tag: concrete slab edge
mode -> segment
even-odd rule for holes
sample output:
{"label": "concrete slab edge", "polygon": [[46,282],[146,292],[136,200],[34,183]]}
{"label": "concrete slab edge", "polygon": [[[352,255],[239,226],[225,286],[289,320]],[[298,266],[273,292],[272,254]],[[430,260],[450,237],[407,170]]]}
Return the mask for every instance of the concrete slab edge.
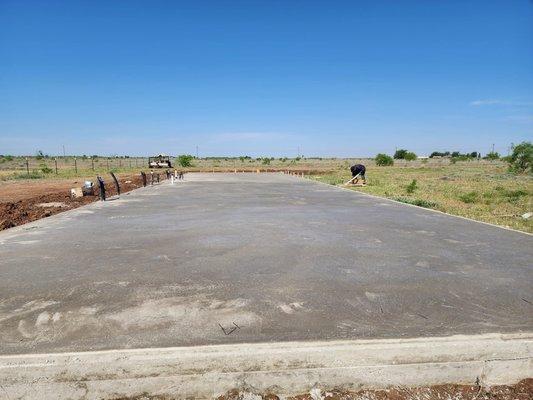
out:
{"label": "concrete slab edge", "polygon": [[440,214],[473,222],[490,226],[501,229],[526,235],[533,236],[533,234],[528,232],[522,231],[504,226],[491,223],[483,221],[477,220],[471,218],[453,214],[447,213],[442,211],[424,207],[419,206],[412,204],[402,202],[392,199],[367,193],[362,191],[352,189],[338,185],[333,185],[313,179],[307,179],[308,181],[346,191],[359,194],[381,200],[383,200],[394,203],[404,206],[409,207],[414,207],[418,209]]}
{"label": "concrete slab edge", "polygon": [[313,388],[327,389],[340,388],[355,390],[362,388],[382,388],[398,385],[411,387],[449,383],[473,384],[477,381],[484,385],[511,384],[533,376],[533,332],[516,334],[492,334],[427,338],[308,342],[286,342],[143,349],[133,349],[69,353],[14,355],[0,356],[0,397],[8,399],[111,399],[137,396],[146,393],[153,395],[167,395],[173,398],[212,398],[234,388],[254,392],[270,392],[280,395],[286,395],[307,392]]}
{"label": "concrete slab edge", "polygon": [[23,233],[32,229],[38,228],[44,225],[48,226],[56,222],[60,222],[66,218],[80,214],[87,210],[95,210],[109,205],[110,204],[117,204],[114,202],[126,202],[128,199],[130,194],[141,193],[144,191],[149,191],[165,185],[170,185],[170,182],[163,181],[153,186],[140,187],[121,194],[121,196],[110,196],[106,202],[98,200],[88,203],[72,209],[68,209],[47,217],[42,218],[6,229],[0,231],[0,241],[10,237],[16,235]]}

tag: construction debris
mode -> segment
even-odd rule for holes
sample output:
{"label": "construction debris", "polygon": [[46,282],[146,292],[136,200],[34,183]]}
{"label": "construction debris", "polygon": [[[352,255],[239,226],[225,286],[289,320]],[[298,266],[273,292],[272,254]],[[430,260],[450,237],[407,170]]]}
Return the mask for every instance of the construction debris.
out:
{"label": "construction debris", "polygon": [[82,188],[78,188],[80,187],[76,188],[71,188],[70,191],[70,197],[73,198],[78,198],[83,197],[83,193]]}

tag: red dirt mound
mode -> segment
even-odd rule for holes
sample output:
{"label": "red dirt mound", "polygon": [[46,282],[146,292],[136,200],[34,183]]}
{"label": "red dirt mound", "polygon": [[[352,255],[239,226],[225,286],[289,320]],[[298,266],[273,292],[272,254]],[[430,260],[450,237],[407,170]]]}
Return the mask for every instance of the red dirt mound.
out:
{"label": "red dirt mound", "polygon": [[[99,194],[97,189],[94,196],[86,196],[74,199],[70,198],[70,189],[74,187],[81,187],[84,179],[60,180],[51,181],[47,180],[31,181],[5,182],[0,187],[0,230],[6,229],[43,218],[99,200]],[[142,186],[142,179],[140,174],[125,174],[117,177],[119,181],[122,194]],[[116,195],[116,189],[112,179],[109,176],[106,180],[106,193],[108,197]],[[164,172],[160,177],[164,179]],[[94,178],[88,178],[94,182]]]}

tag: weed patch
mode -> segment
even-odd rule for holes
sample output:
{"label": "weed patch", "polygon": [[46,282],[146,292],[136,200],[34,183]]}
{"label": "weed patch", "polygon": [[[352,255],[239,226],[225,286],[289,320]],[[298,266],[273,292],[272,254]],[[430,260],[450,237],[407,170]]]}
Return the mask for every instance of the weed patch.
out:
{"label": "weed patch", "polygon": [[479,197],[477,192],[473,191],[471,192],[470,192],[459,195],[459,199],[463,202],[468,204],[475,203],[477,202]]}
{"label": "weed patch", "polygon": [[428,201],[423,199],[410,198],[406,197],[394,197],[394,200],[404,203],[414,205],[425,208],[433,209],[437,209],[439,205],[435,202]]}
{"label": "weed patch", "polygon": [[417,185],[417,180],[415,179],[414,178],[408,186],[407,184],[406,191],[409,194],[415,193],[413,192],[418,188]]}

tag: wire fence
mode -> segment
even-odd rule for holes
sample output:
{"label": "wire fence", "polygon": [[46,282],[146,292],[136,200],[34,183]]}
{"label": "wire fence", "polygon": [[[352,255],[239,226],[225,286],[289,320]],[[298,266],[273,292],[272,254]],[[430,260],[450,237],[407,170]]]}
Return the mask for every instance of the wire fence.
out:
{"label": "wire fence", "polygon": [[11,159],[3,159],[4,161],[0,163],[0,170],[5,171],[24,172],[29,175],[33,173],[52,174],[62,174],[69,172],[76,174],[85,171],[112,171],[116,170],[148,168],[148,158],[134,157],[125,157],[121,158],[111,157],[70,157],[14,157]]}
{"label": "wire fence", "polygon": [[[0,160],[0,178],[6,180],[8,176],[22,178],[26,177],[33,178],[60,176],[65,177],[89,174],[93,171],[102,173],[110,171],[121,172],[138,171],[149,167],[147,157],[95,157],[77,156],[53,157],[48,156],[40,157],[32,156],[24,157],[20,156],[10,157],[2,156]],[[259,170],[271,172],[275,171],[296,170],[309,173],[319,173],[349,168],[352,164],[361,163],[371,167],[375,166],[374,159],[355,159],[311,158],[298,160],[292,159],[269,159],[267,164],[264,158],[250,159],[242,161],[237,158],[222,158],[194,159],[192,165],[188,167],[181,167],[174,162],[172,168],[189,171],[211,171],[215,172],[248,170],[253,171]],[[436,168],[450,165],[454,161],[448,158],[435,158],[431,159],[418,159],[413,161],[399,160],[394,160],[394,167],[413,168],[421,167]],[[469,164],[504,163],[500,161],[490,161],[476,159],[460,162]]]}

